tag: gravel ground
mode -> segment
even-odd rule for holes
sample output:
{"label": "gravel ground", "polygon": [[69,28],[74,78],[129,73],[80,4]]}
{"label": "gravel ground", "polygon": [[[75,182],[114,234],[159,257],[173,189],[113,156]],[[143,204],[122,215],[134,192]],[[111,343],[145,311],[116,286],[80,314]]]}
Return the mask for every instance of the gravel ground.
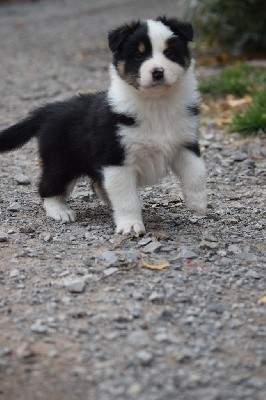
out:
{"label": "gravel ground", "polygon": [[[171,176],[155,187],[149,187],[142,191],[144,217],[148,233],[142,238],[115,236],[110,211],[95,199],[85,178],[79,181],[72,196],[71,205],[78,213],[77,223],[62,225],[45,217],[37,191],[39,169],[35,141],[18,151],[1,156],[0,161],[0,333],[0,400],[71,399],[92,400],[253,400],[266,398],[265,377],[265,306],[259,301],[265,294],[265,270],[263,264],[263,190],[265,149],[261,139],[240,140],[235,136],[228,136],[210,119],[202,128],[201,144],[209,173],[208,181],[209,203],[207,216],[201,219],[193,217],[183,204],[178,182]],[[0,4],[1,69],[0,129],[26,115],[27,111],[44,102],[65,98],[76,92],[107,88],[107,69],[109,58],[106,43],[106,31],[124,20],[134,17],[151,17],[161,13],[176,14],[182,10],[181,4],[173,0],[139,0],[57,1],[45,0],[31,3],[27,2]],[[144,268],[143,260],[153,264],[170,263],[166,269],[157,271]]]}

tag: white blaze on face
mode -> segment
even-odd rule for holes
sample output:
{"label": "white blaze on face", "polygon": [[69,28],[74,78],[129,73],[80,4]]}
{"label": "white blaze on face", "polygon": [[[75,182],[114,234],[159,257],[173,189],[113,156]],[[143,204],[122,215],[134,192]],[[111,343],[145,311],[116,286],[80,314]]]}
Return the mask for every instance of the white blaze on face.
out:
{"label": "white blaze on face", "polygon": [[164,73],[164,82],[165,86],[171,86],[175,83],[182,72],[184,72],[183,68],[178,64],[168,59],[163,53],[167,46],[167,40],[174,35],[172,31],[160,21],[147,20],[148,29],[148,33],[152,47],[152,57],[145,61],[143,63],[140,68],[140,88],[148,89],[153,87],[154,82],[152,76],[152,71],[156,68],[163,69]]}

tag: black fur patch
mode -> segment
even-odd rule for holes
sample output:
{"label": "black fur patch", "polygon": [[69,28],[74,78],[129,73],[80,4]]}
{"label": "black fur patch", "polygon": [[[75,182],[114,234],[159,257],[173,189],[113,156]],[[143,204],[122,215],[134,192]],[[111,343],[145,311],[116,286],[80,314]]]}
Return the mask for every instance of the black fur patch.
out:
{"label": "black fur patch", "polygon": [[163,17],[158,17],[157,20],[161,22],[165,25],[169,27],[175,35],[180,35],[184,41],[193,41],[193,36],[194,34],[192,25],[189,22],[181,21],[175,18],[168,18],[165,16],[161,16]]}
{"label": "black fur patch", "polygon": [[198,142],[191,142],[193,143],[189,143],[184,147],[193,153],[198,157],[202,156],[201,155],[199,146]]}
{"label": "black fur patch", "polygon": [[188,115],[191,116],[198,116],[200,112],[199,108],[196,104],[192,104],[188,106],[187,105]]}
{"label": "black fur patch", "polygon": [[140,25],[140,21],[133,21],[132,23],[128,24],[124,24],[116,28],[108,33],[108,41],[110,50],[114,53],[118,51],[119,51],[120,47],[123,43]]}
{"label": "black fur patch", "polygon": [[125,156],[124,149],[121,144],[117,132],[121,124],[129,127],[135,124],[134,117],[113,112],[108,102],[106,91],[95,94],[84,94],[66,101],[49,104],[33,112],[30,117],[18,124],[7,129],[0,134],[0,151],[8,151],[24,144],[34,135],[38,137],[40,155],[43,165],[39,189],[41,197],[47,197],[61,195],[65,193],[68,185],[71,181],[83,175],[87,175],[98,182],[101,178],[101,168],[107,166],[118,166],[123,164]]}
{"label": "black fur patch", "polygon": [[125,125],[127,126],[131,126],[136,125],[136,121],[133,117],[123,114],[116,114],[117,118],[117,124]]}
{"label": "black fur patch", "polygon": [[[135,29],[127,30],[127,35],[123,35],[123,39],[121,39],[120,44],[117,50],[114,54],[113,62],[121,78],[127,81],[131,85],[138,88],[139,70],[143,62],[152,56],[152,48],[148,32],[147,24],[139,22],[135,24]],[[118,27],[114,32],[120,32]],[[142,51],[139,50],[141,44]]]}
{"label": "black fur patch", "polygon": [[167,42],[167,46],[165,50],[164,51],[164,55],[172,61],[177,63],[183,67],[184,68],[188,68],[190,64],[191,60],[191,57],[189,49],[187,45],[187,41],[185,41],[179,36],[174,36],[170,38],[169,38]]}

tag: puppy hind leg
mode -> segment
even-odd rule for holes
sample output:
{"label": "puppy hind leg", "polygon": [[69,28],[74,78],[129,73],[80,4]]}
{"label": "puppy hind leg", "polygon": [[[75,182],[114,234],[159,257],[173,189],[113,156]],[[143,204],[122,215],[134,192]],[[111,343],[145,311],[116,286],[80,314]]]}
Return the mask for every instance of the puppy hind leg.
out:
{"label": "puppy hind leg", "polygon": [[74,222],[76,217],[75,218],[75,213],[71,208],[67,206],[66,201],[68,195],[71,190],[71,187],[73,184],[70,179],[62,179],[62,177],[57,176],[53,176],[47,173],[48,172],[43,172],[39,186],[40,195],[43,199],[43,205],[47,216],[61,222]]}
{"label": "puppy hind leg", "polygon": [[97,181],[93,181],[92,180],[91,185],[93,191],[102,202],[107,205],[110,205],[110,201],[107,194],[106,190],[103,187],[101,183],[102,182]]}

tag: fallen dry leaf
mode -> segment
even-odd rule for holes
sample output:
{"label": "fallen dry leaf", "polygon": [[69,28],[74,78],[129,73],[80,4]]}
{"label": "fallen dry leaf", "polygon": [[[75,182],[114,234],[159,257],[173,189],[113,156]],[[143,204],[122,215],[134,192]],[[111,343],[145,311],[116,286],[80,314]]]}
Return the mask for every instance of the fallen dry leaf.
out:
{"label": "fallen dry leaf", "polygon": [[228,63],[228,62],[230,58],[229,54],[224,52],[222,53],[217,55],[217,57],[216,57],[218,62],[224,64],[224,63]]}
{"label": "fallen dry leaf", "polygon": [[152,270],[162,270],[170,266],[171,265],[167,262],[157,265],[151,264],[144,260],[142,260],[142,263],[145,268]]}
{"label": "fallen dry leaf", "polygon": [[200,106],[202,112],[203,111],[208,111],[206,112],[210,111],[210,106],[206,103],[202,102]]}
{"label": "fallen dry leaf", "polygon": [[221,108],[225,110],[228,109],[238,107],[252,103],[252,97],[248,95],[246,95],[242,98],[238,99],[234,97],[236,96],[231,95],[227,95],[225,100],[221,101],[220,104]]}
{"label": "fallen dry leaf", "polygon": [[260,304],[266,304],[266,296],[264,296],[260,298],[257,303]]}
{"label": "fallen dry leaf", "polygon": [[228,118],[216,118],[215,121],[218,127],[221,126],[231,124],[232,120],[232,118],[230,117],[226,117]]}

